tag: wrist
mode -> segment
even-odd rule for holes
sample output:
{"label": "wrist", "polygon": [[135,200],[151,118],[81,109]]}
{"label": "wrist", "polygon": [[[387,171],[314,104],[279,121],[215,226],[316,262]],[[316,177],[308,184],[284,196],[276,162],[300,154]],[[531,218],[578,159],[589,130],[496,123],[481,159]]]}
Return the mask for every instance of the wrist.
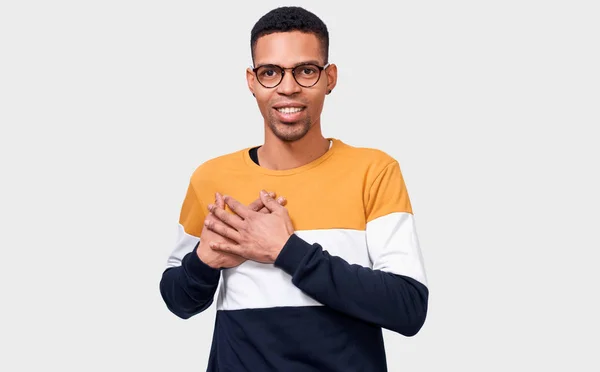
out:
{"label": "wrist", "polygon": [[293,234],[286,234],[286,236],[281,239],[273,250],[273,254],[271,258],[273,262],[278,258],[282,251],[285,246]]}
{"label": "wrist", "polygon": [[297,234],[292,234],[284,246],[273,265],[282,269],[289,274],[293,276],[297,269],[301,266],[303,261],[306,259],[307,255],[312,255],[322,248],[317,244],[311,244],[301,238]]}
{"label": "wrist", "polygon": [[182,266],[184,267],[184,271],[185,275],[189,277],[193,282],[200,283],[209,283],[218,282],[220,275],[220,270],[215,269],[209,266],[203,262],[200,258],[198,254],[198,246],[196,246],[193,252],[191,252],[184,257],[182,261]]}
{"label": "wrist", "polygon": [[210,249],[210,247],[202,247],[203,249],[199,248],[196,252],[197,255],[200,261],[207,266],[208,266],[213,269],[220,269],[220,262],[214,257],[212,258],[204,253],[206,249]]}

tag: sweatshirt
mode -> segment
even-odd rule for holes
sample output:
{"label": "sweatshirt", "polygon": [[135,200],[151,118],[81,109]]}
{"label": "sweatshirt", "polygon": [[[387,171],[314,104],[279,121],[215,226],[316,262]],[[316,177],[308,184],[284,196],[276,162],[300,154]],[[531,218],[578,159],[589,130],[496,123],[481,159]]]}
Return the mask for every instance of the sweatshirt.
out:
{"label": "sweatshirt", "polygon": [[[338,139],[331,138],[331,148],[319,158],[303,166],[287,170],[271,170],[254,163],[249,154],[249,148],[212,159],[200,165],[192,174],[180,213],[177,238],[160,281],[160,292],[168,309],[183,320],[204,312],[216,300],[217,311],[207,371],[287,371],[387,371],[382,327],[409,337],[417,334],[425,322],[429,293],[424,265],[411,204],[398,161],[381,150],[351,146]],[[213,203],[215,192],[228,195],[247,205],[257,198],[262,188],[287,198],[287,208],[295,230],[272,265],[247,260],[235,268],[214,269],[202,262],[196,253],[200,240],[208,204]]]}

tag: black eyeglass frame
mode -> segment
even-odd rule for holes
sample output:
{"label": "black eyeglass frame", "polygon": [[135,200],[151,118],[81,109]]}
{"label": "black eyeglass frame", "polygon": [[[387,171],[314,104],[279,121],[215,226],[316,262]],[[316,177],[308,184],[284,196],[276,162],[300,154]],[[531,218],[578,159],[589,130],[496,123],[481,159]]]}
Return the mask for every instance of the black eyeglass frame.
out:
{"label": "black eyeglass frame", "polygon": [[[278,65],[272,64],[267,64],[252,68],[258,82],[264,87],[268,89],[272,89],[277,87],[282,82],[285,75],[286,70],[291,70],[295,82],[302,87],[309,88],[315,86],[320,80],[323,71],[331,65],[328,62],[325,66],[321,66],[311,63],[303,63],[296,66],[288,68],[284,68]],[[295,70],[299,67],[303,67],[304,66],[309,66],[316,67],[319,71],[319,75],[316,81],[312,85],[308,86],[300,84],[296,78],[295,74]],[[280,81],[276,85],[272,86],[265,86],[260,80],[257,73],[258,70],[264,67],[274,67],[278,68],[282,71]]]}

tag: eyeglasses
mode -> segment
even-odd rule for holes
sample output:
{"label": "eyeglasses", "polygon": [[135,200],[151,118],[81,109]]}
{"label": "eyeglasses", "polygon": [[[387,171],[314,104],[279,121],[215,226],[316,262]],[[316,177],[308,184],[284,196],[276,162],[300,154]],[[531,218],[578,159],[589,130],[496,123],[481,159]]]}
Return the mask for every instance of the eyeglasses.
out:
{"label": "eyeglasses", "polygon": [[280,84],[284,77],[286,70],[291,70],[295,81],[302,87],[309,88],[317,84],[321,76],[321,72],[330,65],[320,66],[313,64],[303,64],[290,68],[284,68],[277,65],[270,64],[253,68],[253,71],[261,85],[266,88],[275,88]]}

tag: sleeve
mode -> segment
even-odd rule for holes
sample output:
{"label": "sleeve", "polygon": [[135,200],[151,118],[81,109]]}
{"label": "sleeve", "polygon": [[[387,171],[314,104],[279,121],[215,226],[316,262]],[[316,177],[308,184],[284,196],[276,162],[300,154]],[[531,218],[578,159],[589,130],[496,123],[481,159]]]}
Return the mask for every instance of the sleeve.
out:
{"label": "sleeve", "polygon": [[366,240],[372,267],[350,264],[342,258],[330,255],[319,243],[310,244],[295,234],[291,235],[274,264],[291,275],[293,284],[319,302],[336,310],[407,336],[414,336],[424,324],[427,312],[429,292],[410,202],[398,162],[394,161],[382,170],[372,184],[365,196],[365,207],[367,220],[366,231]]}
{"label": "sleeve", "polygon": [[186,319],[205,310],[212,304],[220,277],[220,270],[212,268],[201,261],[196,253],[199,243],[205,217],[205,209],[196,195],[193,186],[190,182],[181,210],[176,241],[174,248],[167,261],[167,267],[162,276],[159,287],[163,299],[168,309],[180,318]]}

